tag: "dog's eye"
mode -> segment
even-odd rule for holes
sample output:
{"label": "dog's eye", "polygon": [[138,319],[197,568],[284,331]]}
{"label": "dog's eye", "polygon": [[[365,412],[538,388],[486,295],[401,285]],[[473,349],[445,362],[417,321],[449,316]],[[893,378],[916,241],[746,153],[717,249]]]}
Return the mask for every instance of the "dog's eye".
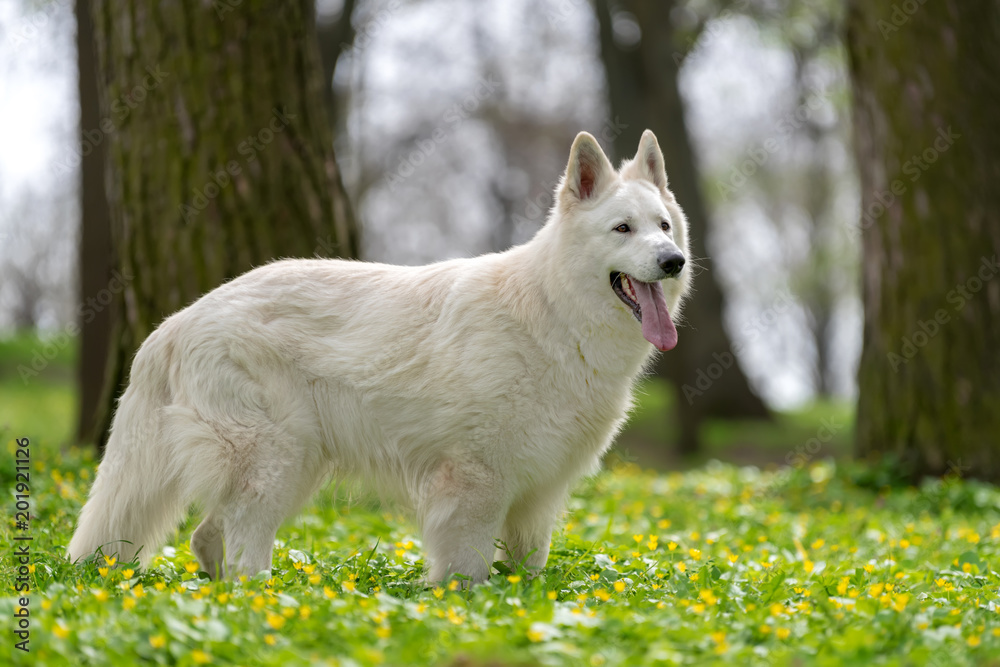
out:
{"label": "dog's eye", "polygon": [[661,229],[666,232],[670,232],[670,224],[666,221],[662,221],[661,224]]}
{"label": "dog's eye", "polygon": [[615,231],[622,233],[626,233],[630,232],[630,228],[629,225],[625,224],[621,224],[615,228]]}

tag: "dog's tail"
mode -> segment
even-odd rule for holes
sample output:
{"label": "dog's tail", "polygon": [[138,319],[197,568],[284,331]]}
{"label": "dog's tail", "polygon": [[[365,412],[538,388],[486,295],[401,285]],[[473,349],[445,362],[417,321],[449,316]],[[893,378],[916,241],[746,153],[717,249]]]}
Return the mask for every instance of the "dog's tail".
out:
{"label": "dog's tail", "polygon": [[120,400],[104,455],[88,499],[80,514],[77,529],[69,545],[69,557],[74,562],[89,556],[99,549],[107,557],[116,556],[119,563],[131,562],[137,556],[144,567],[179,520],[188,503],[177,491],[177,478],[170,459],[169,446],[162,438],[164,408],[171,402],[168,381],[170,351],[155,331],[137,353],[129,387]]}

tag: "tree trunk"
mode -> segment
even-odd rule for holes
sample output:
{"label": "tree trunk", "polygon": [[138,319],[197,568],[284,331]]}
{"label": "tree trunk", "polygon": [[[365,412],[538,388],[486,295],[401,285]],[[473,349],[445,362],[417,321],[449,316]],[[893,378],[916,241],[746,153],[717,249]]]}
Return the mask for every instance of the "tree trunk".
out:
{"label": "tree trunk", "polygon": [[615,139],[614,147],[619,159],[633,156],[644,129],[653,129],[663,150],[670,186],[684,210],[691,229],[691,251],[701,269],[696,279],[694,296],[684,305],[684,326],[677,351],[659,356],[657,373],[673,382],[678,390],[678,415],[681,427],[680,452],[687,455],[697,451],[699,426],[706,417],[739,418],[766,418],[769,413],[760,398],[751,390],[732,350],[732,344],[723,324],[724,298],[712,271],[712,265],[705,244],[709,222],[699,182],[699,173],[687,130],[684,108],[678,85],[678,61],[670,18],[675,3],[671,0],[625,0],[617,5],[635,15],[642,30],[642,38],[631,50],[616,43],[613,31],[613,14],[608,0],[597,0],[602,56],[607,74],[612,115],[624,128]]}
{"label": "tree trunk", "polygon": [[127,384],[128,367],[136,349],[162,319],[223,282],[273,258],[295,256],[356,256],[359,238],[335,160],[327,115],[322,104],[322,75],[316,43],[314,4],[306,0],[272,3],[249,0],[218,0],[213,3],[162,3],[151,0],[93,0],[103,116],[101,125],[108,147],[108,190],[117,273],[110,290],[117,292],[122,314],[114,323],[97,435],[106,436],[113,399]]}
{"label": "tree trunk", "polygon": [[110,286],[113,259],[109,213],[105,189],[105,141],[92,142],[101,121],[94,33],[89,0],[77,0],[75,7],[77,27],[81,146],[90,148],[81,152],[81,226],[79,267],[81,306],[78,324],[80,328],[80,351],[77,369],[77,380],[80,399],[77,426],[77,440],[81,443],[93,438],[97,417],[102,411],[99,404],[110,345],[112,313],[111,304],[101,306],[101,300],[110,299],[112,295],[100,294]]}
{"label": "tree trunk", "polygon": [[849,6],[848,41],[854,92],[855,149],[860,168],[862,191],[863,298],[865,311],[864,346],[860,367],[857,430],[857,454],[895,456],[913,479],[926,475],[968,474],[1000,482],[1000,267],[997,263],[1000,235],[1000,132],[996,111],[1000,104],[1000,6],[997,2],[919,4],[911,14],[887,2],[854,2]]}

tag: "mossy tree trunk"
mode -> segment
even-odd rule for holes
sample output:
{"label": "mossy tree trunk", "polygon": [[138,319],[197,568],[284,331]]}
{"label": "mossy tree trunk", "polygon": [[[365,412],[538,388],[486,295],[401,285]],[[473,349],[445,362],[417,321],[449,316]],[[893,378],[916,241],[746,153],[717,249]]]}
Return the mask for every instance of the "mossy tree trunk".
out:
{"label": "mossy tree trunk", "polygon": [[[708,234],[709,218],[699,182],[699,172],[688,133],[685,111],[678,83],[679,68],[671,14],[677,4],[671,0],[597,0],[596,7],[599,22],[602,57],[607,73],[611,111],[620,130],[613,140],[618,159],[631,157],[645,128],[654,131],[663,150],[670,186],[684,210],[691,228],[691,251],[702,269],[695,282],[695,294],[684,306],[684,326],[677,351],[660,355],[656,373],[672,381],[677,389],[676,423],[680,423],[679,451],[691,455],[699,449],[699,429],[705,418],[769,418],[769,413],[763,402],[752,390],[732,351],[733,345],[723,324],[724,296],[715,277],[704,239]],[[631,12],[642,28],[641,40],[630,48],[616,43],[613,25],[615,7]]]}
{"label": "mossy tree trunk", "polygon": [[163,318],[225,281],[277,257],[353,256],[357,254],[358,234],[336,164],[322,90],[324,83],[316,44],[313,1],[264,2],[258,0],[163,3],[153,0],[93,0],[93,19],[98,56],[102,117],[99,129],[108,151],[108,197],[118,282],[111,286],[117,297],[109,357],[94,440],[104,442],[115,397],[123,390],[134,351]]}
{"label": "mossy tree trunk", "polygon": [[1000,4],[993,2],[902,2],[854,0],[849,8],[848,41],[854,92],[855,149],[860,168],[862,192],[864,347],[859,374],[857,449],[861,456],[889,454],[899,458],[908,475],[968,474],[1000,482],[1000,221]]}

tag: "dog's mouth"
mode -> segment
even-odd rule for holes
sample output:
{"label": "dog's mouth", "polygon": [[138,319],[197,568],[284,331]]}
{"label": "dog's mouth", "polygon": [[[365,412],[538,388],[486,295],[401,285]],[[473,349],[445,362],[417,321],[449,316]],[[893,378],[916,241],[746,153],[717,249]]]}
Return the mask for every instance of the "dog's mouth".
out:
{"label": "dog's mouth", "polygon": [[631,310],[633,315],[641,324],[644,338],[661,351],[666,351],[676,347],[678,336],[668,311],[662,287],[659,281],[648,283],[640,281],[625,273],[616,271],[610,274],[611,285],[618,298]]}

